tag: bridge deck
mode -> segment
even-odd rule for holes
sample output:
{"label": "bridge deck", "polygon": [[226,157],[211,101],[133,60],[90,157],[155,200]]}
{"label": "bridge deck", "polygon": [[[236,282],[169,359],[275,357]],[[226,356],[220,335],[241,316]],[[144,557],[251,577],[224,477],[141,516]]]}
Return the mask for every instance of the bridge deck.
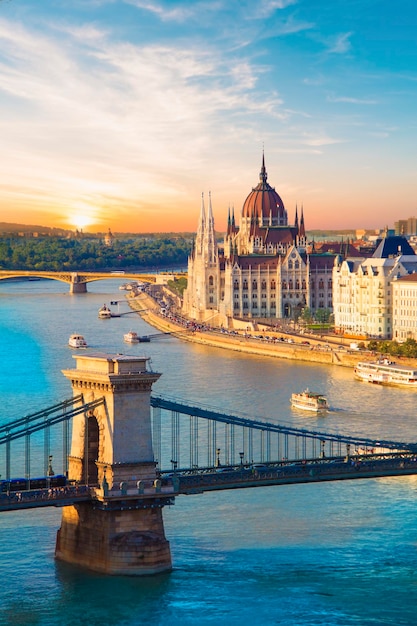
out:
{"label": "bridge deck", "polygon": [[0,494],[0,512],[50,506],[60,507],[72,505],[84,501],[93,501],[96,507],[108,510],[115,508],[120,509],[161,507],[173,503],[176,496],[223,490],[319,482],[405,476],[417,474],[417,458],[413,455],[393,455],[384,457],[320,459],[314,459],[304,462],[271,463],[267,465],[194,469],[182,469],[172,473],[161,472],[161,486],[157,487],[150,482],[142,492],[132,488],[124,492],[113,488],[106,494],[100,489],[87,486],[73,486],[51,489],[44,489]]}

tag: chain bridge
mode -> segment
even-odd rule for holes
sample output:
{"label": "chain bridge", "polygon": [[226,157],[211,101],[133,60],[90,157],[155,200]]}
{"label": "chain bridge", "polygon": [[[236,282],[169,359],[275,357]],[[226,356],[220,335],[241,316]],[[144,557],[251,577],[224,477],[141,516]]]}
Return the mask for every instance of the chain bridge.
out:
{"label": "chain bridge", "polygon": [[[221,412],[207,406],[192,404],[174,398],[152,395],[150,401],[152,412],[152,435],[158,484],[154,481],[128,489],[116,485],[107,493],[119,500],[123,497],[126,506],[146,507],[157,493],[171,504],[176,496],[207,491],[312,482],[417,474],[417,443],[393,441],[303,429]],[[64,506],[80,500],[100,501],[101,487],[97,482],[97,472],[89,476],[90,464],[86,463],[80,481],[67,481],[72,418],[81,415],[86,424],[93,410],[106,402],[104,396],[87,403],[81,393],[71,398],[0,427],[0,511],[49,506]],[[90,442],[85,440],[87,455]]]}
{"label": "chain bridge", "polygon": [[113,279],[117,278],[149,283],[155,283],[159,280],[180,277],[185,275],[182,273],[175,273],[165,272],[157,274],[150,274],[146,273],[117,271],[104,272],[62,271],[57,272],[51,271],[21,270],[0,270],[0,280],[26,277],[27,278],[41,278],[63,282],[70,285],[70,293],[87,293],[87,283],[99,280]]}
{"label": "chain bridge", "polygon": [[56,557],[108,574],[145,574],[165,571],[171,567],[170,548],[163,532],[162,507],[174,504],[178,496],[221,490],[417,474],[417,442],[405,442],[296,428],[247,415],[235,415],[207,406],[151,393],[152,384],[160,375],[147,369],[147,358],[119,355],[91,354],[76,356],[77,368],[62,372],[72,383],[74,397],[0,426],[0,512],[51,506],[62,507],[62,525],[58,532]]}

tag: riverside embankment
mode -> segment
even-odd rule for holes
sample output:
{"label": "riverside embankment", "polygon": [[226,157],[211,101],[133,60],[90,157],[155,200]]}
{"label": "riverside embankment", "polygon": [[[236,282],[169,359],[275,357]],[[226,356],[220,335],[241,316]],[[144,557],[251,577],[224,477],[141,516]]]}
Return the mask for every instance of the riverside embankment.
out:
{"label": "riverside embankment", "polygon": [[[311,340],[309,345],[303,345],[299,337],[296,343],[289,343],[285,341],[261,340],[246,334],[228,334],[219,330],[197,330],[186,328],[172,319],[159,313],[160,307],[151,296],[143,292],[133,298],[128,298],[128,302],[131,308],[137,311],[145,321],[162,332],[170,333],[182,340],[219,348],[269,357],[350,367],[354,367],[357,362],[365,357],[371,358],[371,353],[357,352],[337,349],[337,345],[327,347],[324,343],[317,340]],[[280,332],[276,333],[271,331],[267,334],[273,338],[284,335]]]}

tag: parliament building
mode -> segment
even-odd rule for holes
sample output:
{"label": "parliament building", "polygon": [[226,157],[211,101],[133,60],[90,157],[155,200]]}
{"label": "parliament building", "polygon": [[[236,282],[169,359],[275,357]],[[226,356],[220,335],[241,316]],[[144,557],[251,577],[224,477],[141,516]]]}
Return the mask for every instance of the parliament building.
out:
{"label": "parliament building", "polygon": [[[341,253],[341,249],[323,249],[318,252],[307,242],[303,207],[299,214],[296,206],[293,224],[289,224],[287,211],[279,194],[269,183],[263,154],[258,183],[250,192],[243,203],[238,222],[235,220],[234,209],[229,209],[227,228],[222,249],[217,243],[210,194],[206,208],[203,196],[195,242],[188,263],[188,285],[184,293],[183,312],[189,318],[221,326],[232,327],[235,321],[271,321],[285,318],[289,320],[298,318],[303,308],[308,307],[313,313],[319,309],[332,309],[332,271],[336,255]],[[342,256],[355,254],[356,250],[350,244]]]}

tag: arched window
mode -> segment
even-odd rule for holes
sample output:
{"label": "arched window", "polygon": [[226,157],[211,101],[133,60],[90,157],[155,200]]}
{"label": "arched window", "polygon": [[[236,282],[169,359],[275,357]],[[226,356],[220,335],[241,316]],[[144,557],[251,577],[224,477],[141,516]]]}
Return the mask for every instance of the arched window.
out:
{"label": "arched window", "polygon": [[293,269],[293,263],[294,262],[290,261],[288,263],[288,269]]}
{"label": "arched window", "polygon": [[324,289],[324,282],[321,278],[319,281],[319,289]]}
{"label": "arched window", "polygon": [[295,282],[295,289],[298,290],[300,289],[300,283],[298,279]]}
{"label": "arched window", "polygon": [[252,289],[255,290],[257,289],[257,281],[255,280],[253,280],[252,285]]}
{"label": "arched window", "polygon": [[276,284],[275,280],[272,280],[271,283],[271,290],[275,290],[276,288]]}
{"label": "arched window", "polygon": [[293,281],[291,280],[290,279],[288,284],[289,286],[289,290],[293,290]]}
{"label": "arched window", "polygon": [[332,279],[329,279],[328,284],[328,289],[331,290],[332,288]]}
{"label": "arched window", "polygon": [[213,276],[210,275],[209,278],[209,286],[213,286],[214,282]]}
{"label": "arched window", "polygon": [[282,289],[285,290],[287,289],[287,283],[284,279],[282,282]]}
{"label": "arched window", "polygon": [[247,290],[248,288],[248,283],[246,279],[244,279],[243,284],[243,290]]}
{"label": "arched window", "polygon": [[302,289],[305,290],[306,288],[306,282],[304,278],[302,281]]}
{"label": "arched window", "polygon": [[295,269],[299,269],[299,261],[297,261],[299,260],[295,261],[294,265]]}
{"label": "arched window", "polygon": [[239,282],[240,281],[236,280],[234,282],[234,289],[237,290],[239,289]]}
{"label": "arched window", "polygon": [[262,290],[266,290],[266,281],[263,280],[261,286]]}

